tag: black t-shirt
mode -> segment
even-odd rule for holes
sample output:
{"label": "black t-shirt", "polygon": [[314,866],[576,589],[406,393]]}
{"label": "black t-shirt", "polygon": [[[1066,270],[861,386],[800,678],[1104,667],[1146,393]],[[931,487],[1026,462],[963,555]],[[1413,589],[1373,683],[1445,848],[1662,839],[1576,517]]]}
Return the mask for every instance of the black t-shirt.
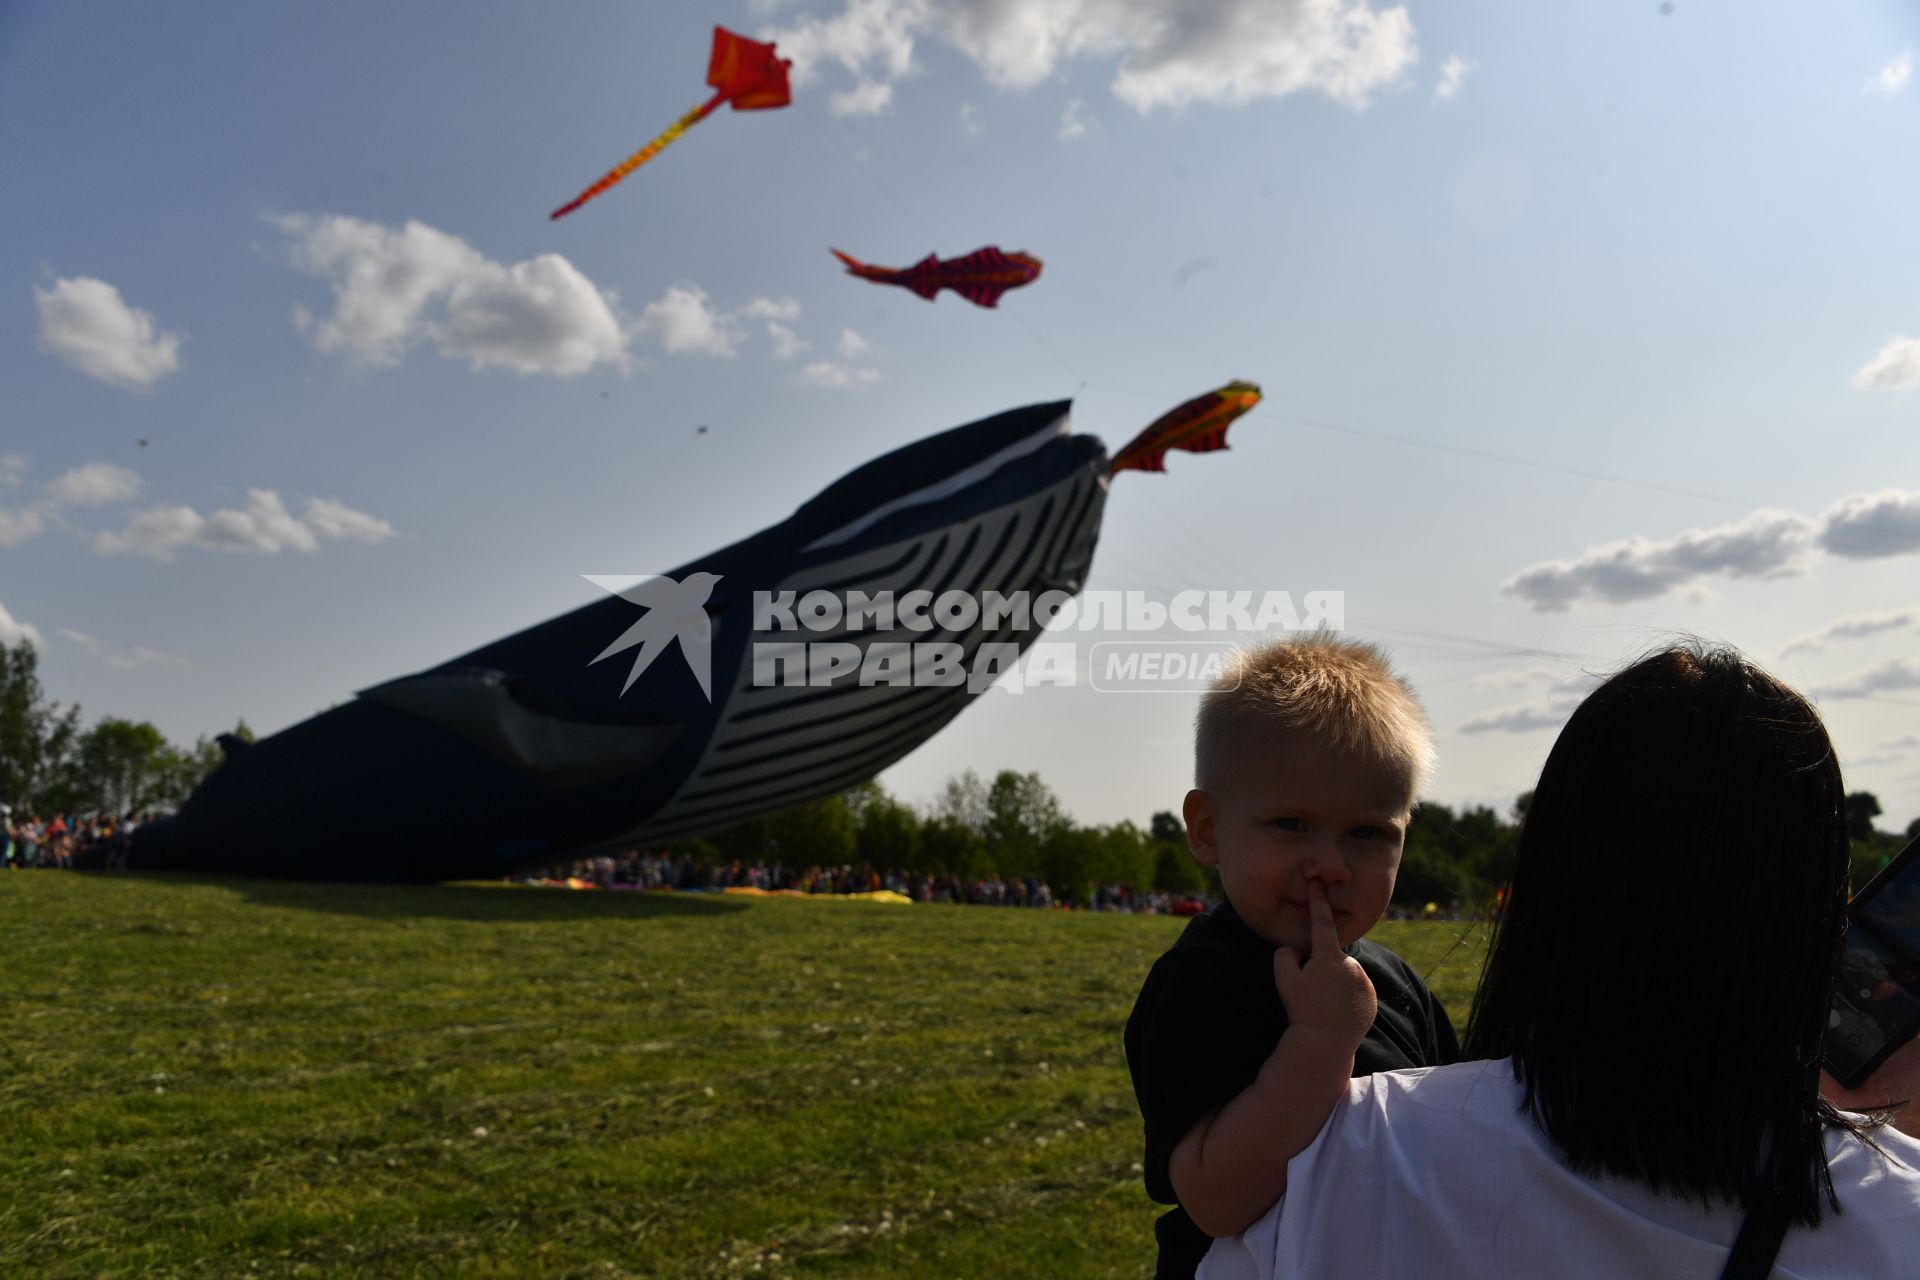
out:
{"label": "black t-shirt", "polygon": [[[1224,901],[1191,924],[1151,969],[1125,1028],[1125,1048],[1135,1091],[1145,1124],[1145,1183],[1152,1200],[1177,1206],[1155,1222],[1159,1253],[1156,1280],[1190,1280],[1212,1242],[1179,1206],[1168,1175],[1171,1152],[1193,1125],[1250,1086],[1289,1023],[1272,977],[1274,947],[1249,929]],[[1366,970],[1378,996],[1377,1018],[1357,1050],[1354,1075],[1451,1063],[1460,1055],[1455,1032],[1443,1007],[1405,961],[1383,946],[1361,939],[1346,950]]]}

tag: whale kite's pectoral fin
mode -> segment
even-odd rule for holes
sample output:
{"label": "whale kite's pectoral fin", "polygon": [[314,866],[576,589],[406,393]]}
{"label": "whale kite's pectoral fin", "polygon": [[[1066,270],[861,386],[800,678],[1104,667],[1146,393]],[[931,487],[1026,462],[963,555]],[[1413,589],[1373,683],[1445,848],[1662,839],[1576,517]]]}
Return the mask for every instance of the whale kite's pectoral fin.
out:
{"label": "whale kite's pectoral fin", "polygon": [[566,789],[591,786],[638,774],[659,759],[682,730],[680,724],[669,722],[618,724],[596,723],[526,706],[512,694],[512,678],[501,672],[477,669],[427,672],[362,690],[360,698],[437,724],[493,755],[524,770],[548,786]]}

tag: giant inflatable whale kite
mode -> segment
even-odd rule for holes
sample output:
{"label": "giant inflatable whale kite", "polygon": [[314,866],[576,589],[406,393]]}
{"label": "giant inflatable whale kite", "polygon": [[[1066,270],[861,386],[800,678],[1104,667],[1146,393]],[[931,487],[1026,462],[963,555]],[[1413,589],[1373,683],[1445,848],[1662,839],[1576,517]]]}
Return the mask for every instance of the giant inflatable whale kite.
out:
{"label": "giant inflatable whale kite", "polygon": [[[778,524],[654,579],[597,579],[610,595],[429,669],[362,690],[355,699],[251,745],[223,740],[231,752],[173,817],[138,827],[125,858],[132,869],[191,869],[311,879],[426,881],[490,877],[587,853],[644,848],[713,831],[847,788],[899,761],[949,723],[982,689],[981,683],[771,682],[756,676],[756,649],[770,639],[852,645],[865,663],[879,646],[956,645],[967,668],[987,644],[1027,649],[1041,628],[984,612],[929,629],[855,627],[781,636],[755,630],[757,599],[967,593],[972,597],[1079,593],[1090,569],[1112,472],[1100,440],[1072,433],[1067,401],[1019,408],[929,437],[856,468]],[[1150,470],[1176,441],[1156,423],[1120,455]]]}
{"label": "giant inflatable whale kite", "polygon": [[[788,592],[1078,592],[1087,577],[1105,503],[1107,456],[1097,437],[1070,434],[1067,401],[1017,409],[910,444],[854,470],[773,528],[430,669],[363,690],[355,699],[230,754],[172,818],[138,828],[126,860],[133,869],[185,868],[301,878],[424,881],[488,876],[589,852],[643,848],[712,830],[846,788],[900,760],[959,714],[979,690],[960,685],[908,687],[841,681],[827,687],[756,686],[751,651],[755,592]],[[807,641],[958,643],[970,655],[989,642],[1028,646],[1038,629],[988,631],[984,616],[965,629],[801,635]]]}

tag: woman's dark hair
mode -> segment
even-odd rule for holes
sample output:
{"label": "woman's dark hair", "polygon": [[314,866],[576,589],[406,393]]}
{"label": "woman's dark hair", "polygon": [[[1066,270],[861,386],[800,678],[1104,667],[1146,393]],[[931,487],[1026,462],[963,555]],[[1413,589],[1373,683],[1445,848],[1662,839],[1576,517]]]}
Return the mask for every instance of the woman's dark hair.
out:
{"label": "woman's dark hair", "polygon": [[1809,702],[1732,650],[1685,643],[1649,656],[1608,679],[1575,710],[1549,755],[1521,827],[1506,909],[1497,925],[1466,1033],[1467,1057],[1513,1057],[1531,1114],[1580,1172],[1614,1174],[1687,1199],[1776,1206],[1796,1221],[1817,1224],[1824,1200],[1838,1209],[1824,1155],[1824,1126],[1852,1126],[1817,1095],[1817,1075],[1848,897],[1848,848],[1841,774],[1827,733]]}

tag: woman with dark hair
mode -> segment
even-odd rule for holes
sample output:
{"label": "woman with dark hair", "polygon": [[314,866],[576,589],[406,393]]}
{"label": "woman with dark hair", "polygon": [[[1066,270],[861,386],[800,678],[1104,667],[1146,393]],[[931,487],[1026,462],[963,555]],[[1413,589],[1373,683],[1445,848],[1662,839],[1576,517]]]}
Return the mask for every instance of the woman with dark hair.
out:
{"label": "woman with dark hair", "polygon": [[[1920,1276],[1920,1143],[1897,1128],[1920,1129],[1911,1106],[1892,1125],[1838,1110],[1819,1095],[1821,1047],[1845,925],[1849,848],[1841,773],[1824,726],[1806,700],[1729,649],[1677,646],[1636,663],[1598,687],[1573,714],[1549,756],[1522,825],[1505,915],[1498,921],[1464,1042],[1471,1063],[1356,1079],[1313,1144],[1290,1163],[1288,1195],[1243,1235],[1215,1243],[1201,1280],[1278,1276],[1762,1277],[1778,1255],[1779,1274],[1796,1277]],[[1920,1049],[1912,1045],[1844,1103],[1904,1101],[1920,1083]]]}

